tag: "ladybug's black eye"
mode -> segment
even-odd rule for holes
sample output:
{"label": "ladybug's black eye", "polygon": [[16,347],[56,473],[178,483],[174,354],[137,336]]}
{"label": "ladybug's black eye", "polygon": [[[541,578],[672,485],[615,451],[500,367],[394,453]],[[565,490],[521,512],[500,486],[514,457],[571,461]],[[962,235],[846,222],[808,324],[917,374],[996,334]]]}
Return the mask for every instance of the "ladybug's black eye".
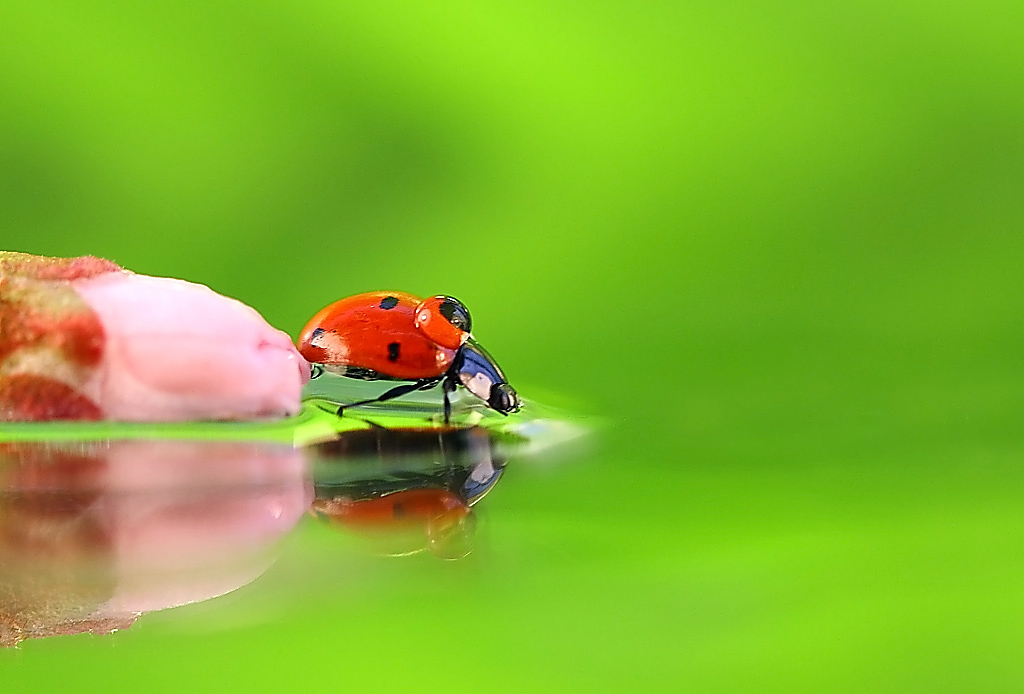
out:
{"label": "ladybug's black eye", "polygon": [[467,333],[471,332],[471,318],[467,308],[463,304],[453,297],[445,297],[444,301],[440,304],[439,311],[444,318],[455,327]]}

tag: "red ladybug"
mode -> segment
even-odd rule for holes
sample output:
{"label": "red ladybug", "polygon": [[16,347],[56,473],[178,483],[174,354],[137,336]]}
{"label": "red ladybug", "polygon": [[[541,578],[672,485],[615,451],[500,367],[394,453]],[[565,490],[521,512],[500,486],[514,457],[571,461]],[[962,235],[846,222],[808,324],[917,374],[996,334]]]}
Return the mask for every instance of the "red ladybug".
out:
{"label": "red ladybug", "polygon": [[357,379],[405,381],[411,382],[391,389],[374,399],[350,404],[345,407],[384,401],[442,384],[446,423],[450,415],[449,394],[462,385],[497,411],[505,415],[520,410],[522,402],[494,360],[471,336],[471,317],[465,306],[453,297],[440,295],[422,299],[404,292],[376,291],[341,299],[318,312],[303,329],[298,344],[299,351],[307,360],[339,375]]}

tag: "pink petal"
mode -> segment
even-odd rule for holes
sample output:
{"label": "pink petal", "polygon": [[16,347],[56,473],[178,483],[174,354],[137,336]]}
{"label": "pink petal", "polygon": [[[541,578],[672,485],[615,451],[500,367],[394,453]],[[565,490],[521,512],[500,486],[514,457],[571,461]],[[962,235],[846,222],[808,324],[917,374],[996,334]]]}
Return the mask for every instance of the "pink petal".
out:
{"label": "pink petal", "polygon": [[125,421],[178,421],[202,419],[240,419],[289,415],[299,411],[302,385],[309,379],[309,367],[286,334],[269,326],[257,311],[238,301],[223,296],[202,285],[174,279],[113,272],[71,282],[74,289],[98,316],[105,332],[104,357],[90,387],[106,418]]}

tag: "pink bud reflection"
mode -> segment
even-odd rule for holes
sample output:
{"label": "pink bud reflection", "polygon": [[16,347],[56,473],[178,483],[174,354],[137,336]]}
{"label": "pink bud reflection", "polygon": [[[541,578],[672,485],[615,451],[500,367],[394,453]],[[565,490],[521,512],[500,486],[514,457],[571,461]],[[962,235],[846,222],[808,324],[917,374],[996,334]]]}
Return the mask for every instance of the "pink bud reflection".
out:
{"label": "pink bud reflection", "polygon": [[308,507],[312,496],[302,452],[285,446],[229,442],[124,441],[105,444],[7,444],[0,448],[0,619],[0,644],[11,645],[25,638],[90,631],[103,632],[129,625],[138,614],[208,599],[241,587],[261,574],[271,562],[270,548],[293,528]]}

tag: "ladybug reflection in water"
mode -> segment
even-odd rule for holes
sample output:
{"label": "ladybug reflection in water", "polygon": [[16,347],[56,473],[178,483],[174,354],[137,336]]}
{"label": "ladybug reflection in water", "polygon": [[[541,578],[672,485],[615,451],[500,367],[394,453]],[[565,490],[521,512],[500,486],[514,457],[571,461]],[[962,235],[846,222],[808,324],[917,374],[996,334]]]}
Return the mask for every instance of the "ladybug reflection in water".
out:
{"label": "ladybug reflection in water", "polygon": [[338,439],[314,446],[314,481],[315,499],[310,510],[313,514],[368,541],[376,554],[398,556],[427,551],[442,559],[460,559],[471,551],[476,522],[473,508],[495,485],[502,475],[507,459],[496,436],[482,427],[452,428],[441,431],[425,429],[392,429],[373,427],[366,430],[344,432]]}
{"label": "ladybug reflection in water", "polygon": [[[465,306],[455,298],[441,295],[423,299],[404,292],[377,291],[360,294],[337,301],[318,312],[303,329],[298,343],[299,351],[305,359],[333,373],[351,378],[369,380],[409,381],[372,399],[347,404],[339,408],[339,413],[346,407],[386,401],[417,391],[442,385],[445,421],[449,421],[451,410],[450,395],[460,384],[493,409],[505,415],[518,411],[523,403],[495,361],[471,336],[471,317]],[[314,368],[314,377],[323,371]]]}

